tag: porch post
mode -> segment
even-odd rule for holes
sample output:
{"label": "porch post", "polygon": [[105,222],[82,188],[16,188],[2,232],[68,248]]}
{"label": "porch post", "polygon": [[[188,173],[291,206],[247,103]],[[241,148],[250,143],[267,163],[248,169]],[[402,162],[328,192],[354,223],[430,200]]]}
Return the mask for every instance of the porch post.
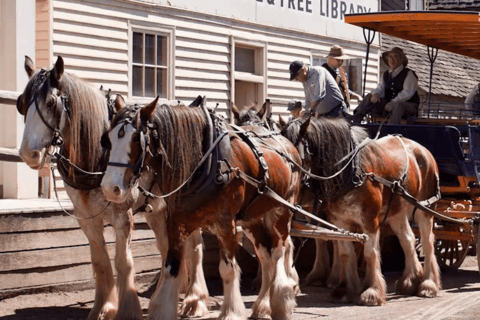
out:
{"label": "porch post", "polygon": [[[35,0],[24,0],[20,1],[10,0],[1,0],[0,5],[0,75],[0,90],[11,91],[22,91],[29,80],[24,68],[25,54],[35,60],[35,30],[36,8]],[[3,185],[3,198],[17,199],[38,197],[38,171],[30,169],[26,164],[15,162],[0,162],[0,185]],[[24,127],[23,117],[17,112],[14,104],[0,104],[0,147],[13,148],[20,148]]]}

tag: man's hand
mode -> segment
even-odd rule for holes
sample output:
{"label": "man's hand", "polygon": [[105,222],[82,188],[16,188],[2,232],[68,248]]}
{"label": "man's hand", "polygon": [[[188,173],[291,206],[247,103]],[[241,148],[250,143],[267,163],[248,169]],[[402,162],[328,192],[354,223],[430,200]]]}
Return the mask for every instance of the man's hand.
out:
{"label": "man's hand", "polygon": [[392,111],[395,105],[395,102],[391,102],[393,101],[389,102],[386,104],[384,109],[386,110],[384,111],[390,112]]}
{"label": "man's hand", "polygon": [[372,94],[370,101],[373,103],[375,103],[379,101],[379,95],[377,93],[373,93],[375,94]]}

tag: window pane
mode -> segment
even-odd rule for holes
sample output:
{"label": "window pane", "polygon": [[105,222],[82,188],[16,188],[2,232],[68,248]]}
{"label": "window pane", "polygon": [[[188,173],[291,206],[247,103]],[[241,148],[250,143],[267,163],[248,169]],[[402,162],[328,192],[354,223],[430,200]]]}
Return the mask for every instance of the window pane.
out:
{"label": "window pane", "polygon": [[143,96],[142,88],[143,86],[143,82],[142,67],[136,66],[135,66],[133,68],[132,83],[133,81],[132,92],[133,96]]}
{"label": "window pane", "polygon": [[155,69],[153,68],[149,68],[145,67],[145,97],[155,97]]}
{"label": "window pane", "polygon": [[158,68],[157,71],[157,95],[160,95],[161,98],[167,98],[167,71],[166,69]]}
{"label": "window pane", "polygon": [[166,37],[158,36],[157,37],[157,65],[164,66],[166,66],[167,57],[166,56],[167,51],[166,44]]}
{"label": "window pane", "polygon": [[357,93],[362,93],[362,82],[363,78],[362,69],[362,59],[350,59],[350,64],[348,68],[348,78],[349,86],[350,90],[351,90]]}
{"label": "window pane", "polygon": [[145,64],[155,64],[155,36],[153,35],[145,34]]}
{"label": "window pane", "polygon": [[255,55],[255,51],[256,50],[247,48],[235,47],[235,71],[247,72],[250,73],[254,74],[255,72],[255,60],[254,62]]}
{"label": "window pane", "polygon": [[136,63],[143,63],[142,54],[143,56],[143,34],[141,33],[133,33],[133,62]]}

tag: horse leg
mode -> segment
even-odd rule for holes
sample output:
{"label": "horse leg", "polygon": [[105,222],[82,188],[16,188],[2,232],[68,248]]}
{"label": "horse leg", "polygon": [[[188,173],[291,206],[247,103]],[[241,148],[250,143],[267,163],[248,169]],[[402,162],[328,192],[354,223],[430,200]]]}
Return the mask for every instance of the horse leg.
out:
{"label": "horse leg", "polygon": [[220,310],[219,320],[235,320],[246,319],[246,310],[241,296],[240,287],[240,269],[235,258],[236,246],[237,244],[235,236],[236,227],[233,221],[231,223],[219,225],[216,227],[218,240],[220,249],[220,257],[219,272],[223,282],[224,300]]}
{"label": "horse leg", "polygon": [[254,245],[255,252],[260,263],[259,267],[261,271],[257,273],[261,278],[259,282],[260,288],[257,298],[252,308],[252,313],[251,318],[264,318],[270,315],[271,313],[269,297],[269,290],[273,276],[274,268],[269,258],[270,254],[265,246],[262,245],[260,239],[267,234],[263,226],[250,226],[248,227],[244,226],[243,229],[246,236],[251,240]]}
{"label": "horse leg", "polygon": [[92,266],[96,284],[95,289],[95,299],[93,307],[88,316],[87,320],[113,319],[117,310],[117,298],[113,274],[112,266],[109,258],[103,233],[104,228],[103,223],[103,219],[100,218],[84,219],[78,221],[89,242],[91,255]]}
{"label": "horse leg", "polygon": [[166,227],[168,231],[168,249],[166,255],[162,255],[164,267],[162,274],[161,281],[159,281],[156,291],[150,300],[148,316],[147,320],[166,319],[177,319],[177,308],[179,299],[180,279],[179,275],[181,270],[184,246],[181,236],[175,226],[171,225]]}
{"label": "horse leg", "polygon": [[279,239],[275,247],[273,248],[271,256],[275,268],[274,275],[270,289],[270,298],[271,316],[272,320],[285,320],[290,318],[296,305],[294,288],[297,284],[288,277],[285,268],[285,259],[286,253],[285,242]]}
{"label": "horse leg", "polygon": [[[333,249],[333,260],[332,265],[330,269],[330,275],[329,275],[327,280],[326,285],[328,288],[333,288],[339,283],[341,266],[340,265],[340,255],[338,245],[338,241],[332,241]],[[327,250],[328,256],[330,259],[330,254]]]}
{"label": "horse leg", "polygon": [[314,265],[313,265],[312,269],[309,273],[306,278],[306,284],[311,284],[316,281],[319,281],[322,286],[326,284],[328,278],[331,272],[330,265],[330,254],[328,250],[328,241],[323,240],[319,239],[315,239],[316,248]]}
{"label": "horse leg", "polygon": [[332,302],[345,302],[345,297],[348,302],[352,303],[357,301],[360,290],[360,280],[358,275],[356,255],[352,243],[347,241],[338,241],[337,245],[340,269],[340,275],[338,283],[332,291],[330,296]]}
{"label": "horse leg", "polygon": [[372,233],[368,233],[368,239],[364,246],[364,257],[366,264],[366,271],[362,293],[361,292],[359,303],[363,305],[376,306],[384,305],[386,301],[386,294],[387,288],[386,283],[381,271],[380,261],[380,247],[379,242],[380,234],[378,228],[377,231]]}
{"label": "horse leg", "polygon": [[207,286],[205,280],[202,263],[203,259],[203,240],[201,230],[198,229],[192,233],[187,240],[185,248],[185,258],[184,256],[185,266],[188,271],[188,283],[189,283],[185,297],[183,301],[181,314],[184,316],[195,317],[200,317],[208,313],[208,308],[207,304],[209,297]]}
{"label": "horse leg", "polygon": [[115,219],[111,219],[114,223],[116,235],[116,244],[115,265],[117,272],[118,304],[118,310],[115,319],[143,319],[142,311],[135,287],[135,278],[134,263],[130,246],[131,242],[131,236],[134,225],[133,217],[130,209],[125,213],[117,213]]}
{"label": "horse leg", "polygon": [[286,247],[285,256],[285,268],[287,276],[295,285],[294,284],[294,289],[295,295],[297,295],[301,293],[299,276],[296,269],[293,264],[294,256],[294,245],[292,240],[290,236],[288,236],[285,242],[285,249]]}
{"label": "horse leg", "polygon": [[435,240],[433,232],[433,216],[420,211],[416,216],[419,227],[422,247],[424,251],[425,258],[424,263],[424,281],[419,285],[418,295],[422,297],[436,297],[441,289],[440,271],[434,252],[434,244]]}
{"label": "horse leg", "polygon": [[397,214],[390,217],[389,222],[390,227],[398,238],[404,252],[405,258],[405,268],[402,276],[396,283],[396,290],[397,294],[412,295],[416,294],[420,282],[423,277],[422,268],[420,261],[419,262],[415,248],[415,236],[410,226],[406,215]]}

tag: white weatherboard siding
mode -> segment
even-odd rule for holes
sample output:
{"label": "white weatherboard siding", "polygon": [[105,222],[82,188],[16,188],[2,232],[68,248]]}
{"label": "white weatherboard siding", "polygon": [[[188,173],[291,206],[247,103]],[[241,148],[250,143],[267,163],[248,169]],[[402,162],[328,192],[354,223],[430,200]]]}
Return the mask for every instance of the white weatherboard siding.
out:
{"label": "white weatherboard siding", "polygon": [[[132,27],[159,28],[172,30],[174,47],[172,63],[174,78],[173,96],[168,97],[189,103],[199,95],[207,95],[209,107],[219,103],[218,111],[225,112],[231,99],[232,39],[245,43],[259,44],[265,48],[266,58],[266,97],[274,101],[274,112],[285,113],[286,102],[293,98],[304,99],[302,84],[289,81],[288,65],[293,60],[310,61],[312,54],[326,55],[333,44],[341,44],[348,55],[358,58],[365,58],[365,46],[361,29],[345,24],[339,17],[331,18],[332,8],[329,17],[321,16],[319,1],[313,1],[312,8],[316,8],[313,13],[292,12],[287,6],[287,0],[284,7],[277,1],[275,6],[258,0],[222,1],[170,1],[171,6],[162,1],[105,0],[89,1],[53,0],[53,59],[60,55],[64,58],[67,70],[99,87],[103,86],[130,98],[130,61],[131,57],[129,37]],[[378,38],[371,47],[366,88],[367,92],[374,87],[378,79]],[[342,2],[356,9],[358,1],[319,0],[324,7],[336,1],[339,9]],[[323,25],[314,30],[303,30],[302,18]],[[378,1],[361,1],[363,6],[378,7]],[[273,22],[266,18],[266,11],[279,15]],[[282,29],[279,24],[288,14],[289,20]]]}

